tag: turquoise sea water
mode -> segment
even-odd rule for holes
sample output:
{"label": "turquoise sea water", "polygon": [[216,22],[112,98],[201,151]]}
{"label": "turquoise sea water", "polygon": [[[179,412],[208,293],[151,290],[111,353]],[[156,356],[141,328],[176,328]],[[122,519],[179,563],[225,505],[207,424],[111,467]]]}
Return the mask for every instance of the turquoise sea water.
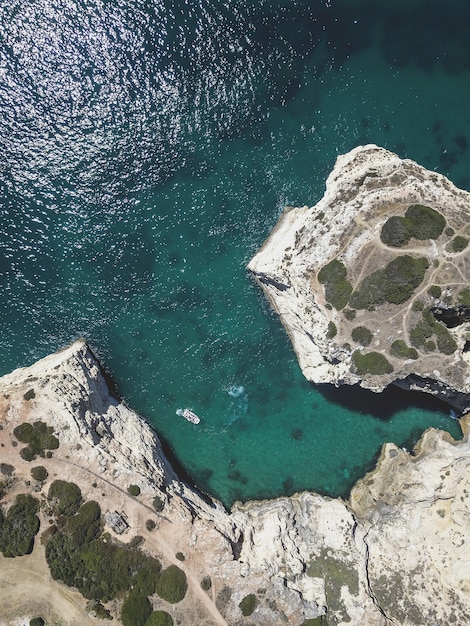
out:
{"label": "turquoise sea water", "polygon": [[[374,142],[446,175],[463,188],[470,189],[468,145],[469,138],[470,46],[466,30],[470,13],[467,2],[398,1],[384,8],[374,1],[155,1],[45,0],[34,2],[7,0],[0,5],[0,268],[1,374],[32,361],[84,335],[114,378],[126,401],[154,425],[191,479],[227,504],[238,498],[270,497],[303,489],[345,496],[356,479],[372,466],[384,441],[411,447],[426,427],[435,426],[460,434],[446,407],[429,398],[391,389],[378,396],[358,389],[311,386],[303,379],[286,335],[245,268],[287,204],[315,204],[323,195],[324,183],[337,155],[363,143]],[[197,428],[176,415],[177,408],[189,406],[202,418]]]}

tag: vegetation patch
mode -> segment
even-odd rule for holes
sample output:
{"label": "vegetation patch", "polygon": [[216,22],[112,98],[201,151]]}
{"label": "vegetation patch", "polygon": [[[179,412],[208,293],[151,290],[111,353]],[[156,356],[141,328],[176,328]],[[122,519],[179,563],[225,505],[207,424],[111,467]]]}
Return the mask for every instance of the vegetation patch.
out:
{"label": "vegetation patch", "polygon": [[0,550],[5,557],[13,557],[20,556],[31,553],[34,543],[34,539],[39,529],[40,522],[36,514],[39,508],[39,501],[28,494],[18,494],[5,518],[0,508]]}
{"label": "vegetation patch", "polygon": [[360,376],[369,374],[372,375],[384,375],[393,372],[394,368],[389,362],[383,354],[376,352],[370,352],[362,354],[361,352],[355,351],[352,356],[352,358],[356,373]]}
{"label": "vegetation patch", "polygon": [[32,468],[31,469],[31,475],[33,479],[39,482],[41,482],[45,481],[48,476],[48,472],[44,466],[36,466]]}
{"label": "vegetation patch", "polygon": [[382,228],[381,235],[381,239],[384,244],[393,247],[405,247],[413,237],[419,240],[436,239],[441,235],[445,227],[446,223],[445,219],[441,213],[427,206],[417,204],[408,207],[404,217],[400,216],[392,216],[387,220]]}
{"label": "vegetation patch", "polygon": [[351,335],[352,338],[355,342],[367,347],[371,342],[373,335],[371,331],[367,327],[363,326],[358,326],[353,329]]}
{"label": "vegetation patch", "polygon": [[441,287],[437,285],[432,285],[428,290],[428,292],[431,297],[436,299],[440,297],[442,292]]}
{"label": "vegetation patch", "polygon": [[458,253],[463,251],[468,245],[468,239],[462,236],[458,235],[452,239],[446,247],[449,252]]}
{"label": "vegetation patch", "polygon": [[423,257],[413,257],[409,255],[403,255],[395,258],[384,267],[373,272],[364,278],[357,290],[351,296],[350,303],[354,308],[371,310],[387,302],[393,304],[401,304],[410,298],[416,289],[422,282],[426,271],[429,266],[428,260]]}
{"label": "vegetation patch", "polygon": [[342,561],[329,555],[327,550],[323,549],[318,557],[316,557],[308,566],[306,572],[308,576],[318,578],[323,578],[325,582],[325,589],[328,607],[331,612],[338,612],[344,621],[349,621],[345,608],[341,599],[341,587],[347,586],[352,596],[357,596],[359,592],[359,584],[358,577],[353,565],[350,567]]}
{"label": "vegetation patch", "polygon": [[35,459],[37,455],[44,457],[46,456],[45,450],[53,450],[59,448],[59,440],[53,434],[53,428],[41,421],[37,421],[32,424],[26,422],[16,427],[13,432],[15,436],[20,442],[29,444],[21,450],[20,454],[24,460],[30,461]]}
{"label": "vegetation patch", "polygon": [[330,321],[328,325],[327,335],[326,333],[326,335],[328,339],[333,339],[337,334],[337,328],[333,321]]}
{"label": "vegetation patch", "polygon": [[171,565],[160,573],[156,586],[156,593],[163,599],[172,604],[178,603],[185,597],[187,589],[187,582],[186,575],[180,568],[175,565]]}
{"label": "vegetation patch", "polygon": [[173,626],[174,622],[172,617],[168,613],[164,611],[153,611],[145,623],[145,626]]}
{"label": "vegetation patch", "polygon": [[458,294],[458,299],[459,303],[464,305],[466,306],[470,306],[470,289],[468,288],[463,288]]}
{"label": "vegetation patch", "polygon": [[243,598],[239,604],[239,607],[241,611],[243,616],[249,616],[253,613],[255,609],[258,604],[258,600],[255,594],[249,594]]}
{"label": "vegetation patch", "polygon": [[56,480],[51,483],[49,489],[48,496],[54,512],[58,515],[74,515],[79,510],[82,499],[81,489],[74,483],[60,480]]}
{"label": "vegetation patch", "polygon": [[121,619],[123,626],[144,626],[152,613],[152,607],[150,602],[145,595],[137,591],[132,591],[124,601],[121,612]]}
{"label": "vegetation patch", "polygon": [[[444,324],[436,319],[429,308],[425,308],[422,313],[422,317],[417,323],[415,327],[411,329],[409,334],[411,343],[415,348],[422,348],[429,352],[435,350],[437,342],[437,348],[442,354],[449,355],[454,353],[457,349],[457,344]],[[435,342],[429,340],[434,336]]]}
{"label": "vegetation patch", "polygon": [[322,268],[318,274],[318,280],[324,286],[326,299],[335,309],[340,310],[344,308],[347,304],[352,291],[352,285],[347,279],[347,271],[344,265],[341,261],[334,259]]}
{"label": "vegetation patch", "polygon": [[96,501],[89,501],[81,506],[77,514],[59,518],[56,531],[43,533],[46,557],[52,576],[55,580],[62,580],[67,586],[75,586],[85,598],[105,602],[132,588],[132,593],[145,597],[154,593],[161,567],[159,561],[142,553],[135,548],[123,546],[101,537],[103,526],[100,507]]}
{"label": "vegetation patch", "polygon": [[395,340],[391,345],[390,351],[392,355],[398,358],[406,360],[409,359],[418,360],[418,353],[416,349],[412,347],[408,347],[405,341],[401,340]]}
{"label": "vegetation patch", "polygon": [[129,494],[130,495],[135,497],[139,495],[140,495],[141,491],[139,486],[134,484],[132,484],[128,486],[127,490]]}

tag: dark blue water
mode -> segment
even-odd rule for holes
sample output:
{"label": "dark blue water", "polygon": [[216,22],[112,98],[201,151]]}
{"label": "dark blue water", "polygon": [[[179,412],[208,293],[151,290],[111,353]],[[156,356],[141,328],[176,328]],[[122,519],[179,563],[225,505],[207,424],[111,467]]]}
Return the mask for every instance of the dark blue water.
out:
{"label": "dark blue water", "polygon": [[[334,495],[343,494],[374,461],[383,441],[412,446],[426,426],[443,427],[459,437],[458,425],[448,418],[447,408],[430,399],[392,390],[378,396],[357,390],[310,386],[301,375],[288,339],[244,267],[271,230],[285,204],[313,204],[322,196],[325,179],[339,153],[372,141],[448,176],[457,184],[469,190],[469,136],[470,46],[467,34],[470,12],[467,2],[407,1],[384,6],[372,1],[190,1],[6,0],[0,6],[0,323],[1,373],[29,363],[83,335],[110,370],[126,400],[156,427],[193,480],[228,504],[236,498],[267,497],[307,488]],[[176,415],[176,409],[190,405],[202,418],[197,428]]]}

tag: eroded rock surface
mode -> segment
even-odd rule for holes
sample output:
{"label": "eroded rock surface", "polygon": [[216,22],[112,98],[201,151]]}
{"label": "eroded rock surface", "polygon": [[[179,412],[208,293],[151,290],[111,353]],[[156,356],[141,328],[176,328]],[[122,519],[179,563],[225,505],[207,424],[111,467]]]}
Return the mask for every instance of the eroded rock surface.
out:
{"label": "eroded rock surface", "polygon": [[[137,415],[111,394],[99,365],[86,343],[81,342],[0,379],[0,439],[4,458],[17,454],[14,466],[14,490],[0,501],[7,507],[16,492],[32,487],[29,462],[20,459],[12,432],[15,425],[40,419],[53,427],[60,444],[51,457],[40,460],[49,471],[49,481],[56,477],[77,482],[86,498],[99,498],[103,511],[112,506],[126,514],[130,527],[126,542],[136,534],[145,536],[144,548],[168,563],[175,562],[187,572],[191,595],[183,607],[173,606],[174,616],[185,623],[270,626],[283,623],[298,626],[326,614],[329,625],[382,626],[427,626],[446,623],[465,624],[470,621],[470,570],[467,545],[470,535],[470,448],[467,441],[468,419],[462,420],[466,438],[456,443],[445,432],[427,430],[413,455],[389,443],[384,446],[377,468],[355,485],[349,503],[308,492],[270,501],[237,503],[229,513],[222,505],[182,483],[166,460],[156,433]],[[244,616],[239,605],[251,594],[255,599],[252,615]],[[126,492],[130,483],[142,490],[137,499]],[[148,516],[158,521],[152,533],[144,528]],[[164,505],[157,515],[152,505],[156,495]],[[189,618],[189,609],[197,605],[199,617]],[[201,588],[202,581],[211,579],[207,592]],[[174,558],[180,552],[185,555],[184,563]]]}
{"label": "eroded rock surface", "polygon": [[269,238],[248,265],[269,298],[290,336],[302,370],[307,379],[318,383],[357,384],[377,392],[396,380],[404,387],[427,391],[441,397],[461,411],[470,407],[470,291],[469,287],[470,269],[470,194],[457,188],[446,178],[374,145],[366,145],[339,157],[327,181],[325,195],[315,207],[287,208]]}

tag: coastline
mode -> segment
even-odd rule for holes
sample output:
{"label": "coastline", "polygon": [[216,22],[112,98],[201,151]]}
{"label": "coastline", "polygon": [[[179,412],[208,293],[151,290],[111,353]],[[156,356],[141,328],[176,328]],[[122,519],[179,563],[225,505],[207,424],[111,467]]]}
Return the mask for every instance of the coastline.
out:
{"label": "coastline", "polygon": [[[269,501],[235,503],[229,512],[217,501],[204,498],[180,481],[165,458],[156,433],[142,419],[111,395],[99,364],[83,340],[27,368],[19,369],[0,379],[1,440],[3,459],[15,467],[13,486],[0,502],[7,509],[17,493],[27,490],[44,502],[49,484],[56,477],[78,483],[85,499],[97,499],[103,512],[116,511],[124,514],[130,529],[123,536],[106,527],[113,539],[128,544],[137,536],[143,537],[143,550],[158,557],[164,565],[175,564],[186,572],[189,588],[184,601],[173,606],[154,598],[155,605],[172,612],[173,617],[184,616],[183,624],[271,624],[283,622],[299,626],[326,614],[331,624],[385,625],[393,622],[398,612],[402,625],[422,624],[413,615],[425,615],[430,606],[435,615],[446,615],[450,606],[457,617],[470,609],[470,595],[465,586],[467,574],[458,545],[442,540],[442,535],[465,538],[462,517],[468,509],[470,455],[467,418],[463,419],[464,439],[456,443],[448,434],[433,430],[426,431],[413,455],[386,443],[376,468],[355,485],[349,502],[305,492]],[[41,551],[39,535],[32,555],[7,560],[9,568],[0,568],[3,576],[16,581],[20,604],[8,605],[8,584],[0,585],[0,603],[6,624],[17,624],[27,598],[31,609],[40,610],[65,624],[106,623],[88,615],[85,601],[55,581],[43,567],[37,593],[21,581],[22,568]],[[21,458],[12,430],[16,425],[39,419],[47,421],[59,438],[60,445],[50,458],[39,459],[50,475],[42,486],[31,481],[31,463]],[[400,600],[392,602],[381,582],[384,575],[390,580],[402,580]],[[56,614],[63,602],[81,611],[82,622]],[[432,590],[441,574],[443,554],[447,562],[446,585],[437,597]],[[244,618],[239,605],[250,594],[256,598],[253,616]],[[424,601],[414,598],[412,581],[421,567]],[[112,600],[107,607],[118,620],[122,600]],[[165,504],[158,514],[152,504],[157,494]],[[139,486],[139,496],[132,496],[127,492],[130,484]],[[200,581],[210,576],[211,588],[204,592]],[[48,525],[47,516],[41,511],[41,533]],[[147,519],[155,520],[155,530],[145,528]],[[50,589],[50,598],[44,598],[44,585]],[[411,545],[419,545],[419,554],[413,553]],[[183,563],[176,555],[184,554]]]}

